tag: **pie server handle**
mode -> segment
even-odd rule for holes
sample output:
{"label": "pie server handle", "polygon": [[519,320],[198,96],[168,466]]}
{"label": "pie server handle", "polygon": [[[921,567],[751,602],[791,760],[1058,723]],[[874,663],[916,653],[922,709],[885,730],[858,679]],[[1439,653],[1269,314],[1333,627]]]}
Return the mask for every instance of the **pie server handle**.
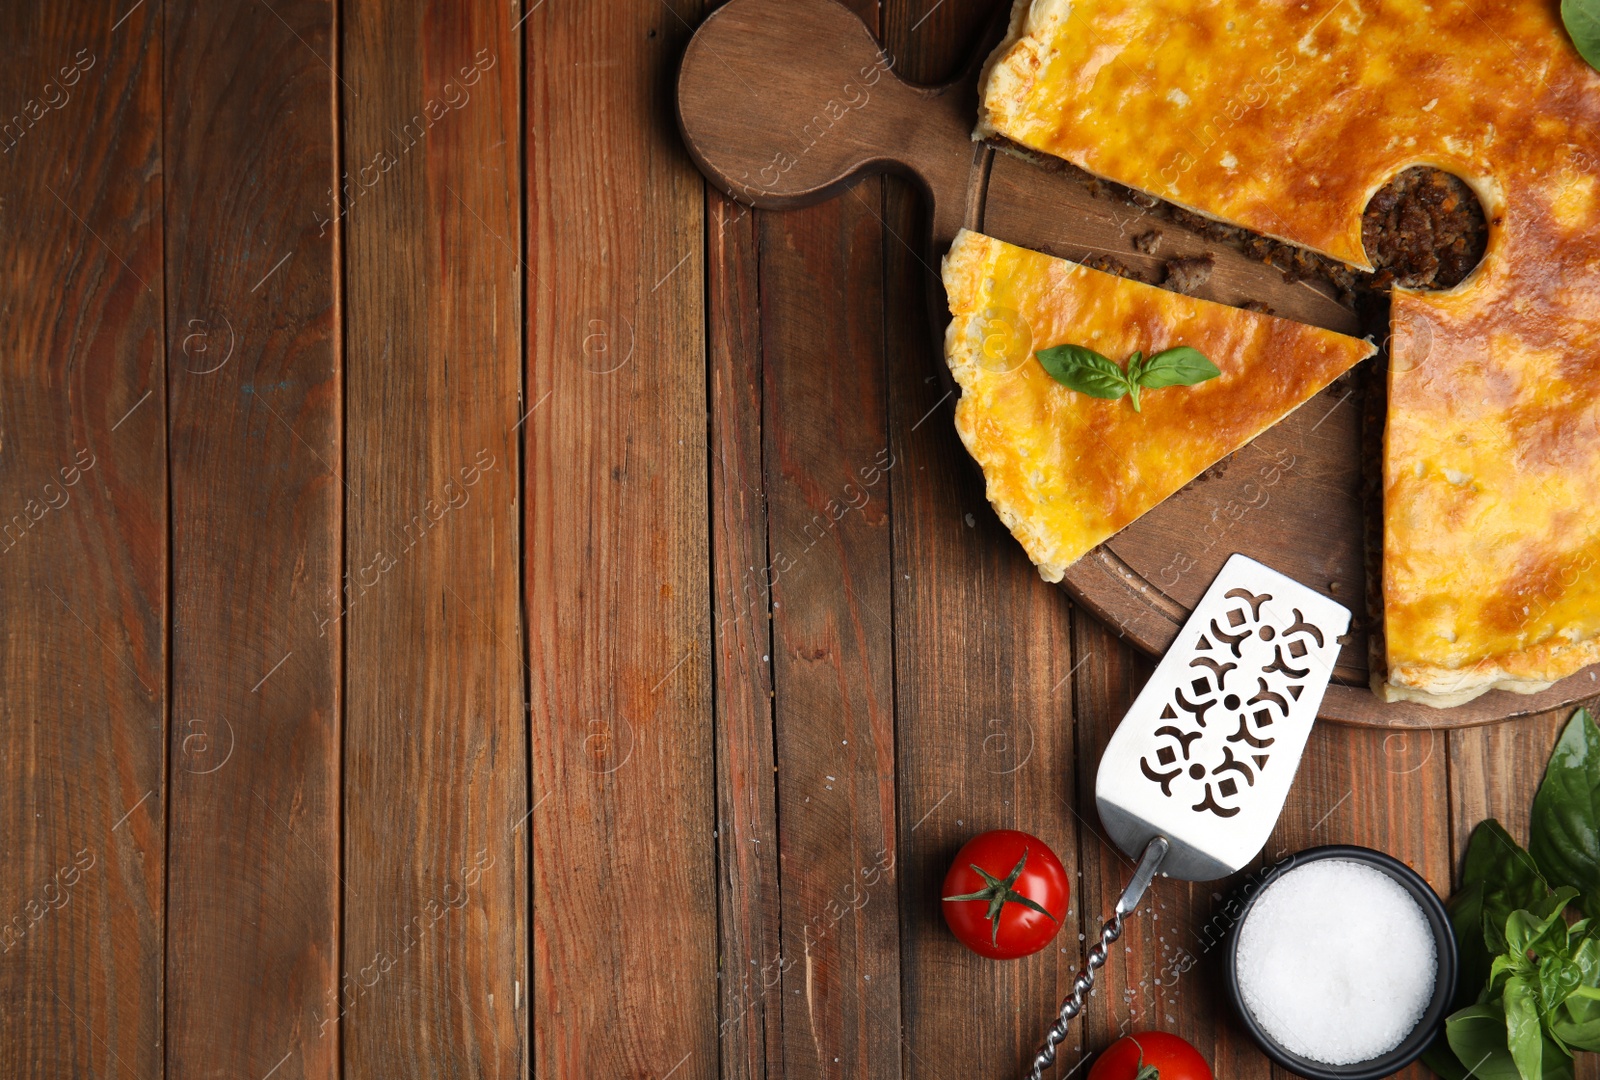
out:
{"label": "pie server handle", "polygon": [[1042,1080],[1043,1071],[1056,1061],[1056,1047],[1065,1039],[1071,1021],[1081,1013],[1088,993],[1094,986],[1096,972],[1107,960],[1110,946],[1120,937],[1124,918],[1134,911],[1158,871],[1170,848],[1168,840],[1158,835],[1148,842],[1133,876],[1117,902],[1113,914],[1102,926],[1097,943],[1087,951],[1084,967],[1072,984],[1071,992],[1062,1002],[1055,1021],[1048,1030],[1043,1044],[1034,1057],[1026,1080]]}

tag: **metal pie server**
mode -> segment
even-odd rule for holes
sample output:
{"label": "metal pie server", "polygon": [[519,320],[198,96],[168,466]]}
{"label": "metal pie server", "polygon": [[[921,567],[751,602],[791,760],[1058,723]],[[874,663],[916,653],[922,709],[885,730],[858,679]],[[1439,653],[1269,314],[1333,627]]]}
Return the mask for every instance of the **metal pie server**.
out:
{"label": "metal pie server", "polygon": [[1029,1078],[1040,1080],[1095,982],[1095,973],[1156,875],[1196,881],[1216,880],[1240,870],[1261,851],[1280,815],[1352,616],[1344,606],[1248,557],[1235,553],[1225,564],[1117,728],[1105,750],[1096,776],[1096,804],[1105,830],[1116,847],[1139,862],[1033,1060]]}

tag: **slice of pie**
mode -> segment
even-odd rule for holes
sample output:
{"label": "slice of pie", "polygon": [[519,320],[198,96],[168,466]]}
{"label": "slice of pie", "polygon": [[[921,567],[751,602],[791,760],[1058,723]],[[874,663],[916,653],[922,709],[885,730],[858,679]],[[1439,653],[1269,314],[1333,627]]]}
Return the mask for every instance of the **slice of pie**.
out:
{"label": "slice of pie", "polygon": [[[1241,447],[1376,349],[1366,341],[1146,285],[963,230],[942,265],[952,318],[946,337],[946,357],[962,395],[955,410],[958,433],[985,473],[989,500],[1048,581],[1060,581],[1067,566],[1171,495],[1212,464]],[[1180,344],[1196,348],[1221,370],[1220,376],[1198,384],[1143,391],[1139,412],[1128,398],[1106,400],[1069,389],[1047,374],[1035,353],[1059,344],[1083,345],[1122,363],[1137,350],[1148,356]]]}
{"label": "slice of pie", "polygon": [[1457,174],[1477,193],[1490,224],[1489,248],[1477,271],[1449,293],[1396,293],[1384,470],[1383,608],[1386,669],[1373,677],[1380,695],[1453,705],[1494,687],[1534,692],[1600,658],[1600,287],[1600,75],[1581,60],[1559,21],[1556,4],[1528,0],[1326,0],[1195,3],[1172,0],[1020,0],[1007,37],[985,69],[978,136],[996,134],[1228,223],[1246,227],[1370,269],[1361,240],[1362,211],[1376,190],[1410,165],[1430,165]]}

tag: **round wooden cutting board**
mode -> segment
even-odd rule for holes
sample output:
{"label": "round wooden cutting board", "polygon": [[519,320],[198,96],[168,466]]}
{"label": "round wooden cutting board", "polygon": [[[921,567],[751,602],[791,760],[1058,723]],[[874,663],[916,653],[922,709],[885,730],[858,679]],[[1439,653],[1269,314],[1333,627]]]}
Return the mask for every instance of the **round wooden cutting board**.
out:
{"label": "round wooden cutting board", "polygon": [[[971,141],[976,114],[977,66],[946,87],[926,88],[905,84],[859,18],[833,0],[732,0],[707,18],[686,49],[676,89],[680,128],[692,157],[712,182],[737,200],[762,209],[792,208],[823,201],[873,172],[897,172],[916,180],[929,201],[928,302],[937,356],[949,313],[936,268],[959,228],[969,228],[1017,245],[1080,261],[1106,255],[1149,277],[1173,259],[1209,253],[1216,261],[1210,278],[1194,295],[1224,303],[1262,302],[1279,315],[1357,336],[1369,329],[1323,284],[1291,280],[1255,259],[1164,223],[1160,254],[1137,251],[1131,239],[1153,227],[1142,208],[1084,184],[1075,174]],[[1381,433],[1381,403],[1368,401],[1369,371],[1346,376],[1068,569],[1064,584],[1072,595],[1146,653],[1162,654],[1228,555],[1240,551],[1340,601],[1356,616],[1320,712],[1323,719],[1379,727],[1452,727],[1485,723],[1557,707],[1600,692],[1599,664],[1532,696],[1494,691],[1452,709],[1380,701],[1369,688],[1368,505],[1363,452]],[[1026,351],[1028,340],[1006,341],[1002,326],[1000,347]]]}

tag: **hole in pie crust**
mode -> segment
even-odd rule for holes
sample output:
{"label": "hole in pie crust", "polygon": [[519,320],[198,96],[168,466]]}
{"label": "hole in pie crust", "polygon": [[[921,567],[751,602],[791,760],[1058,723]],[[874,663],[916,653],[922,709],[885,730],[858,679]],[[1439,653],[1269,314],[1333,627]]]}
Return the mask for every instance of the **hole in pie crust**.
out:
{"label": "hole in pie crust", "polygon": [[1448,289],[1462,282],[1480,262],[1487,246],[1488,228],[1482,204],[1467,183],[1450,173],[1427,166],[1417,166],[1402,171],[1372,197],[1364,211],[1362,235],[1366,252],[1377,272],[1371,282],[1374,289],[1387,290],[1395,286],[1425,290]]}

